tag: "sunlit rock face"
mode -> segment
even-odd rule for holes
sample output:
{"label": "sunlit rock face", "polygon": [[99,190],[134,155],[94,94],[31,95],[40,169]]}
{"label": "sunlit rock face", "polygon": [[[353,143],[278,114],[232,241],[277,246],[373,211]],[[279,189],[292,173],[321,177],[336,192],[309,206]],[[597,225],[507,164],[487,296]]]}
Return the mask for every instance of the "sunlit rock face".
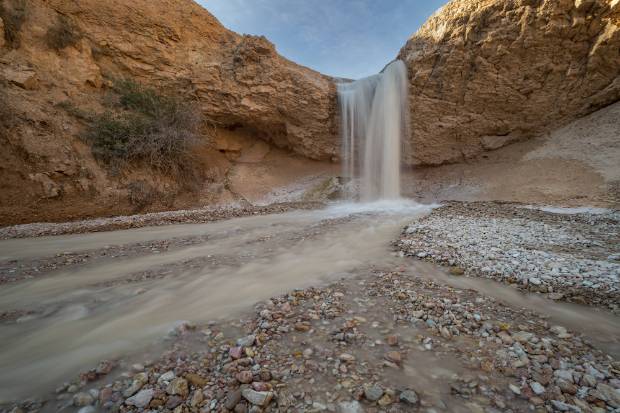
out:
{"label": "sunlit rock face", "polygon": [[603,0],[454,0],[437,12],[404,46],[398,57],[408,65],[410,85],[411,136],[405,162],[416,165],[456,162],[521,139],[527,138],[596,110],[620,99],[620,1]]}
{"label": "sunlit rock face", "polygon": [[95,65],[106,75],[129,76],[148,83],[174,87],[201,106],[207,117],[225,126],[245,127],[253,130],[263,139],[311,158],[328,159],[337,153],[337,136],[333,115],[335,107],[335,88],[329,78],[285,59],[278,54],[273,44],[263,37],[239,35],[226,29],[206,10],[190,0],[116,0],[103,2],[96,0],[50,0],[51,6],[61,13],[73,17],[87,37],[86,47],[96,51]]}
{"label": "sunlit rock face", "polygon": [[[263,37],[239,35],[226,29],[206,10],[191,0],[6,0],[5,9],[20,14],[19,42],[9,42],[5,37],[4,22],[0,20],[0,117],[15,121],[0,123],[0,142],[3,147],[0,180],[5,184],[0,195],[0,223],[9,223],[133,212],[128,202],[127,185],[137,178],[159,192],[174,195],[159,208],[168,209],[215,202],[229,197],[226,187],[232,159],[243,155],[242,149],[264,141],[270,148],[290,155],[331,162],[339,156],[336,88],[331,78],[287,60],[278,54],[273,44]],[[81,137],[85,128],[84,116],[105,111],[104,104],[114,80],[131,79],[169,94],[179,95],[200,109],[206,121],[204,139],[215,141],[197,155],[211,181],[199,186],[198,192],[189,194],[168,176],[142,170],[140,165],[132,165],[124,178],[108,173],[95,159]],[[48,31],[63,19],[69,24],[77,40],[56,50],[48,45]],[[39,206],[43,198],[47,207]]]}

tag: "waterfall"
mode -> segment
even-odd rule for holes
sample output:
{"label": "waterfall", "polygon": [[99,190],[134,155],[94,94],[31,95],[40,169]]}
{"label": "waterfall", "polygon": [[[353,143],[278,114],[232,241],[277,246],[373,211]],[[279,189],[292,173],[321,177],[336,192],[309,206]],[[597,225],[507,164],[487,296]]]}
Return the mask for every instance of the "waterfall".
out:
{"label": "waterfall", "polygon": [[364,202],[385,199],[399,199],[400,193],[401,149],[407,128],[407,75],[405,63],[398,60],[391,63],[379,74],[351,82],[338,84],[338,92],[341,114],[342,154],[344,169],[343,173],[346,178],[359,182],[358,189],[349,194],[351,198],[356,198]]}

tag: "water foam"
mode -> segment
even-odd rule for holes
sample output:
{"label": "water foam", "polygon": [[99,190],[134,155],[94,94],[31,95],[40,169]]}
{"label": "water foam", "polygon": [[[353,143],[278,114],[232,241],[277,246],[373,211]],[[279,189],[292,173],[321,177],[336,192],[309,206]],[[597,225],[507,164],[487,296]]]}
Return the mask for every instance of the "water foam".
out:
{"label": "water foam", "polygon": [[357,199],[364,202],[380,200],[395,200],[400,198],[400,179],[402,147],[407,130],[407,72],[405,64],[398,60],[391,63],[379,74],[352,82],[338,84],[338,93],[341,113],[342,153],[344,164],[344,176],[352,180],[359,181],[359,187],[348,194],[349,199]]}

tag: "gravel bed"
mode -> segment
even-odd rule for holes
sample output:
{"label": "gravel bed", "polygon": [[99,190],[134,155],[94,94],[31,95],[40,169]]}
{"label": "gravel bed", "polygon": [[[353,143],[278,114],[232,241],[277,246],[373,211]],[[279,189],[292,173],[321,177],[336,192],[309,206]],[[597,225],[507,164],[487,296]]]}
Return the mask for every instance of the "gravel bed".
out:
{"label": "gravel bed", "polygon": [[197,326],[187,322],[180,323],[170,335],[173,345],[156,360],[133,363],[122,360],[105,360],[72,382],[61,384],[49,400],[29,400],[0,411],[33,412],[43,408],[86,413],[96,411],[251,412],[390,412],[413,411],[440,412],[517,412],[528,411],[613,412],[620,408],[620,363],[589,345],[586,338],[548,322],[527,309],[513,309],[470,290],[459,290],[422,278],[396,271],[385,272],[373,271],[320,288],[296,290],[258,304],[253,312],[238,320]]}
{"label": "gravel bed", "polygon": [[620,312],[620,213],[616,211],[605,211],[573,213],[561,213],[524,207],[520,205],[488,202],[462,203],[453,202],[441,207],[405,228],[396,244],[402,254],[452,267],[450,272],[454,275],[466,275],[486,277],[513,284],[521,289],[548,295],[551,299],[568,301],[605,307],[615,312]]}
{"label": "gravel bed", "polygon": [[143,255],[163,253],[171,249],[201,244],[207,241],[209,237],[204,236],[182,237],[121,245],[110,245],[99,249],[86,251],[61,253],[50,257],[38,257],[33,259],[19,260],[9,260],[0,262],[0,286],[6,284],[45,275],[51,272],[65,268],[71,268],[88,264],[104,259],[116,259]]}
{"label": "gravel bed", "polygon": [[19,225],[0,228],[0,239],[22,238],[106,231],[153,226],[157,226],[173,224],[198,223],[203,223],[251,215],[263,215],[280,213],[298,209],[318,209],[323,207],[324,203],[314,202],[291,202],[267,205],[243,206],[230,206],[190,210],[183,210],[114,217],[61,223],[36,223]]}

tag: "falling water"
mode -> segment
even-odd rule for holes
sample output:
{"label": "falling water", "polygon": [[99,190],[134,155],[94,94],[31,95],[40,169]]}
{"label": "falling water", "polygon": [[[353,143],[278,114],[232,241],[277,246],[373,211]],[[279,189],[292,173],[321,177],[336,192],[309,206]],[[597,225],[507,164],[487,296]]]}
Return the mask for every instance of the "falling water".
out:
{"label": "falling water", "polygon": [[358,198],[363,202],[387,199],[398,199],[400,195],[401,148],[407,127],[407,83],[406,66],[402,61],[398,60],[391,63],[379,74],[348,83],[339,83],[338,90],[341,113],[341,129],[343,141],[344,176],[359,182],[359,189],[349,194],[351,198]]}

